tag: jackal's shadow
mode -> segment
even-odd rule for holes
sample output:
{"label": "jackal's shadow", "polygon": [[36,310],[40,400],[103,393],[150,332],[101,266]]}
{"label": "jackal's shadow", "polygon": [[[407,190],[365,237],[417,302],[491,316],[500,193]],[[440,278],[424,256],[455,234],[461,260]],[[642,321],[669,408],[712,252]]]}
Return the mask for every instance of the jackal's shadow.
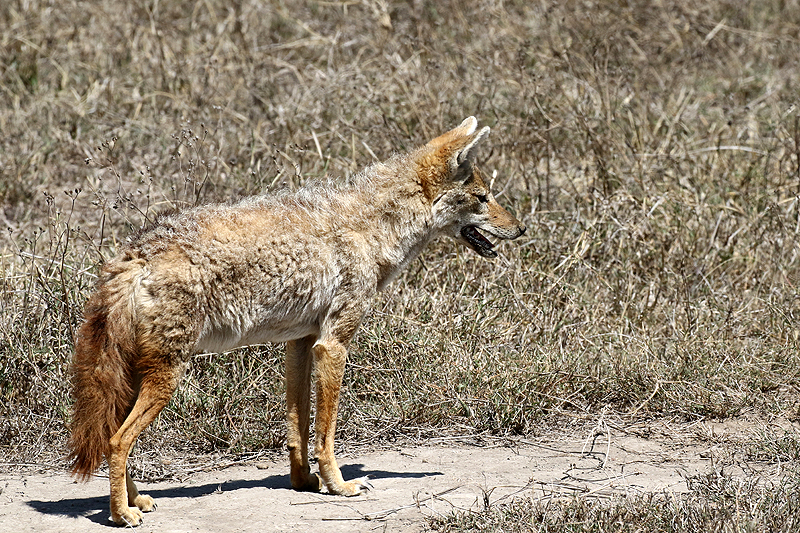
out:
{"label": "jackal's shadow", "polygon": [[[227,480],[192,486],[186,486],[158,489],[150,489],[145,486],[139,486],[143,493],[149,495],[157,501],[161,498],[197,498],[219,492],[256,488],[281,489],[291,490],[289,475],[273,475],[262,479],[246,480]],[[109,523],[108,499],[107,495],[79,498],[66,498],[56,501],[29,500],[25,503],[41,514],[75,517],[85,517],[94,522],[102,524]],[[442,475],[442,472],[396,472],[381,470],[365,470],[363,464],[351,464],[340,468],[345,479],[367,476],[373,480],[395,478],[421,478]]]}

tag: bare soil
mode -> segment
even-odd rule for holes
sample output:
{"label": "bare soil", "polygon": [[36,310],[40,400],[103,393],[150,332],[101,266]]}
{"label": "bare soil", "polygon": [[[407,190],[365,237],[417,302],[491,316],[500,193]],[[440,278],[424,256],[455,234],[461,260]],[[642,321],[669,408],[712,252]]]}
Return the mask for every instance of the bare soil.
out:
{"label": "bare soil", "polygon": [[[629,428],[600,421],[597,425],[536,439],[435,439],[422,445],[339,454],[345,478],[369,475],[375,490],[356,498],[296,492],[289,488],[288,460],[283,457],[194,472],[175,482],[139,483],[140,491],[156,498],[159,508],[146,516],[138,531],[179,532],[297,531],[425,531],[428,516],[475,509],[519,498],[550,498],[574,495],[603,499],[615,495],[665,491],[676,493],[688,491],[691,476],[710,474],[725,464],[726,473],[736,468],[743,475],[764,474],[773,466],[731,461],[742,438],[756,431],[760,423],[742,420],[719,423],[671,424],[664,422]],[[7,469],[0,482],[0,532],[109,531],[108,480],[98,475],[86,484],[77,483],[64,472],[17,466],[12,473]]]}

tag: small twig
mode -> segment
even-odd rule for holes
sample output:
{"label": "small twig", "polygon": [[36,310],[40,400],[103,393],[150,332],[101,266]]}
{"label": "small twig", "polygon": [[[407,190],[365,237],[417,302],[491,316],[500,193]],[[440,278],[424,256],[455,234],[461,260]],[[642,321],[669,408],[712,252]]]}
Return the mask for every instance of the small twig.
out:
{"label": "small twig", "polygon": [[464,485],[459,485],[431,495],[415,502],[416,503],[395,508],[369,513],[362,515],[365,520],[383,519],[390,515],[405,509],[419,507],[420,504],[430,500],[439,498],[462,487]]}
{"label": "small twig", "polygon": [[[402,506],[395,508],[387,509],[370,513],[362,513],[356,509],[352,509],[360,515],[360,517],[325,517],[321,519],[324,521],[341,521],[364,520],[370,521],[375,520],[381,520],[389,516],[402,510],[418,507],[423,503],[430,500],[435,499],[461,488],[464,485],[459,485],[431,495],[425,498],[415,501],[415,503]],[[310,502],[293,503],[292,505],[301,505],[313,503],[320,503],[320,500]]]}
{"label": "small twig", "polygon": [[632,411],[628,413],[628,416],[632,416],[636,414],[640,410],[655,396],[659,389],[661,381],[658,380],[653,390],[649,396],[637,407]]}

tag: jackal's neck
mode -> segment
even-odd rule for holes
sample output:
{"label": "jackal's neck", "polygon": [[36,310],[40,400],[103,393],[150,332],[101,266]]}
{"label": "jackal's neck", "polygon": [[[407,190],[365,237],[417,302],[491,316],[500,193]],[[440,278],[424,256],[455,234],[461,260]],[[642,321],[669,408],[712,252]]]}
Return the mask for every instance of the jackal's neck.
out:
{"label": "jackal's neck", "polygon": [[433,226],[433,219],[430,204],[418,180],[414,179],[413,166],[409,166],[407,160],[393,158],[385,163],[376,165],[367,169],[369,186],[361,190],[364,195],[365,213],[368,222],[363,230],[368,236],[367,240],[371,256],[376,264],[378,276],[378,290],[382,290],[411,262],[418,256],[436,235]]}
{"label": "jackal's neck", "polygon": [[378,270],[378,290],[381,291],[402,272],[405,267],[420,255],[434,237],[431,228],[431,217],[424,214],[409,212],[404,214],[396,211],[381,218],[381,233],[379,238],[374,241],[377,246],[375,257]]}

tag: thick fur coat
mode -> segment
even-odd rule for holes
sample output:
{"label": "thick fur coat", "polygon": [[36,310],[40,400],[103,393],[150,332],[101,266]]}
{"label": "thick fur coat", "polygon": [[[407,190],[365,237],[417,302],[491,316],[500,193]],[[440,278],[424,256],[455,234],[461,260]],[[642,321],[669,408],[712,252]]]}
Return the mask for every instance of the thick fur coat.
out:
{"label": "thick fur coat", "polygon": [[[371,487],[365,478],[344,482],[333,454],[336,413],[348,345],[374,295],[383,288],[434,239],[442,235],[454,237],[487,258],[497,254],[483,232],[504,240],[522,236],[526,228],[495,201],[473,159],[474,149],[490,128],[476,131],[476,120],[471,116],[459,126],[411,152],[371,166],[342,186],[316,185],[291,193],[252,197],[234,204],[202,206],[162,217],[152,227],[132,237],[116,257],[102,266],[97,287],[86,304],[85,320],[78,333],[73,371],[74,413],[70,446],[75,474],[88,478],[106,457],[109,465],[112,519],[119,524],[136,525],[155,505],[151,498],[139,494],[127,471],[127,458],[135,440],[170,400],[186,363],[193,354],[267,342],[286,342],[287,430],[292,486],[300,490],[320,490],[324,484],[329,492],[349,496],[359,494]],[[312,366],[316,371],[317,406],[314,451],[319,463],[319,475],[310,473],[308,450]]]}

